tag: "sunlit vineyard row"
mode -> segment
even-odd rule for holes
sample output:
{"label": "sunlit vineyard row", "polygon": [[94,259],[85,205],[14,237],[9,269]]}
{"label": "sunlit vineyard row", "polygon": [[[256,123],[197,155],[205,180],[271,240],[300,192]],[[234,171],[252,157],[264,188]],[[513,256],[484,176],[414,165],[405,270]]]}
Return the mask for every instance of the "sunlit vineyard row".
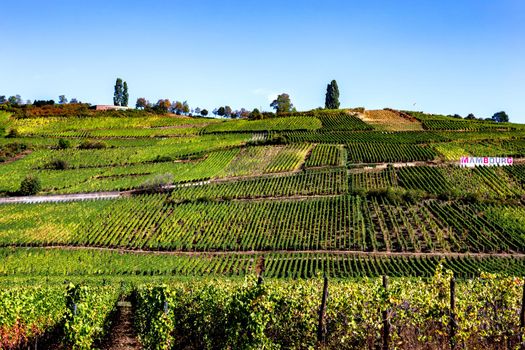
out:
{"label": "sunlit vineyard row", "polygon": [[230,253],[172,254],[140,253],[90,249],[70,250],[35,248],[0,248],[0,255],[4,263],[0,269],[0,276],[8,277],[53,276],[60,277],[107,276],[242,276],[253,274],[262,269],[263,275],[269,278],[310,278],[324,274],[333,278],[354,278],[382,276],[431,277],[440,263],[445,267],[453,271],[457,278],[470,278],[476,276],[481,272],[488,272],[511,276],[523,275],[525,271],[525,257],[517,257],[453,255],[445,256],[430,255],[422,256],[384,255],[368,255],[356,253],[276,252],[260,253]]}
{"label": "sunlit vineyard row", "polygon": [[[178,204],[168,194],[131,197],[126,199],[77,203],[73,206],[65,203],[22,205],[18,204],[2,206],[3,217],[0,223],[2,245],[32,246],[62,244],[129,248],[135,249],[199,251],[276,250],[341,250],[420,252],[524,252],[524,228],[512,223],[523,215],[523,209],[519,206],[508,205],[476,204],[430,200],[414,204],[392,201],[385,196],[365,198],[358,196],[339,196],[305,200],[237,201],[214,202],[200,201]],[[75,216],[75,210],[82,210],[83,216]],[[22,222],[17,219],[22,216],[29,218]]]}

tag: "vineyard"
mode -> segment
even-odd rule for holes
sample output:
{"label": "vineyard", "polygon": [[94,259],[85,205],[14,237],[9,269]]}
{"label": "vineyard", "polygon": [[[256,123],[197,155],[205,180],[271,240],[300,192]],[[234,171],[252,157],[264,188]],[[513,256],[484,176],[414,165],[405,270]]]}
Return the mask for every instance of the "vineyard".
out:
{"label": "vineyard", "polygon": [[[334,194],[317,199],[246,201],[225,200],[227,188],[213,185],[205,196],[197,192],[193,202],[187,202],[192,190],[174,191],[172,195],[147,195],[125,199],[76,203],[77,208],[72,208],[70,203],[35,204],[27,205],[3,205],[0,242],[4,246],[24,246],[61,245],[128,248],[133,249],[191,251],[353,250],[364,251],[429,252],[480,252],[484,253],[525,252],[525,227],[507,225],[509,219],[518,220],[523,213],[519,206],[496,206],[489,204],[469,204],[432,200],[419,203],[400,203],[388,196],[370,197],[339,195]],[[318,175],[319,180],[339,181],[340,191],[344,190],[347,181],[340,181],[340,173]],[[241,196],[257,196],[252,194],[242,194],[241,190],[249,191],[255,184],[238,184],[237,192]],[[506,218],[488,214],[506,208],[515,208],[507,213]],[[284,178],[275,178],[277,186],[286,191]],[[302,192],[293,186],[288,188],[298,195],[308,193],[306,188]],[[16,219],[21,216],[35,217],[22,223]],[[83,210],[83,217],[75,217],[75,210]],[[302,177],[289,178],[290,185]],[[218,198],[222,195],[222,200],[214,202],[213,197]],[[320,191],[327,182],[321,182]]]}
{"label": "vineyard", "polygon": [[[263,113],[260,120],[233,120],[157,114],[144,111],[97,112],[84,108],[76,115],[66,107],[47,108],[0,113],[0,176],[0,349],[44,348],[61,349],[106,349],[126,324],[133,342],[147,349],[378,349],[423,349],[503,349],[519,348],[523,330],[520,326],[525,269],[525,128],[521,125],[392,110],[317,110],[277,114]],[[512,166],[462,168],[458,160],[462,157],[514,157]],[[23,184],[36,178],[37,192],[26,193]]]}

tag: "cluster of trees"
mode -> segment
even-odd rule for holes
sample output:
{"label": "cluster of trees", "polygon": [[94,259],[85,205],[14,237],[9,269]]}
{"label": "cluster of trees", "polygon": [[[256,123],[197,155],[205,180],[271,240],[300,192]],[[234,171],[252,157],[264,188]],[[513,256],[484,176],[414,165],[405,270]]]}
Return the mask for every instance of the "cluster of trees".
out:
{"label": "cluster of trees", "polygon": [[172,102],[168,99],[160,99],[154,104],[150,103],[146,98],[140,96],[137,100],[135,105],[136,109],[143,110],[160,113],[173,113],[179,115],[194,115],[207,116],[209,112],[205,109],[202,109],[198,107],[192,110],[187,102],[188,101],[179,102],[181,101],[176,101]]}
{"label": "cluster of trees", "polygon": [[243,108],[236,110],[232,110],[231,106],[222,106],[214,109],[212,112],[215,116],[225,117],[230,118],[248,118],[250,114],[250,113],[247,109]]}
{"label": "cluster of trees", "polygon": [[[476,120],[500,122],[509,122],[509,117],[505,111],[502,111],[495,113],[492,117],[488,118],[481,118],[483,117],[478,118],[472,113],[468,114],[464,119],[467,120]],[[453,114],[455,115],[449,115],[449,117],[451,117],[459,119],[463,119],[463,117],[462,116],[458,114]]]}
{"label": "cluster of trees", "polygon": [[[4,95],[0,95],[0,104],[22,105],[24,104],[24,102],[21,97],[21,96],[17,94],[17,95],[7,97]],[[26,104],[31,104],[30,100],[26,101]]]}
{"label": "cluster of trees", "polygon": [[[32,102],[28,100],[24,102],[20,95],[15,95],[8,98],[4,95],[0,95],[0,104],[9,104],[14,106],[31,105],[38,107],[49,105],[55,105],[56,103],[54,99],[46,100],[35,100]],[[77,104],[82,103],[75,98],[72,98],[69,102],[65,95],[60,95],[58,98],[58,104]]]}

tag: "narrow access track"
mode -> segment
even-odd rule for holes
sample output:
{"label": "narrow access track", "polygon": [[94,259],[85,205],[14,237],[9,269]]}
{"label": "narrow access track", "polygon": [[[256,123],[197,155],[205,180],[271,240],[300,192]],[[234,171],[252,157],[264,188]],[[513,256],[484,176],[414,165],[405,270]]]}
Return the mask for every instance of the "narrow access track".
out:
{"label": "narrow access track", "polygon": [[494,253],[468,252],[461,253],[459,252],[407,252],[375,251],[337,250],[322,249],[320,250],[259,250],[237,251],[164,251],[120,248],[57,245],[51,246],[23,248],[26,249],[44,249],[75,250],[89,250],[141,254],[169,255],[190,256],[213,256],[236,255],[261,255],[273,253],[284,254],[324,254],[347,255],[382,257],[478,257],[482,258],[489,257],[506,258],[504,257],[525,258],[525,253],[508,252]]}

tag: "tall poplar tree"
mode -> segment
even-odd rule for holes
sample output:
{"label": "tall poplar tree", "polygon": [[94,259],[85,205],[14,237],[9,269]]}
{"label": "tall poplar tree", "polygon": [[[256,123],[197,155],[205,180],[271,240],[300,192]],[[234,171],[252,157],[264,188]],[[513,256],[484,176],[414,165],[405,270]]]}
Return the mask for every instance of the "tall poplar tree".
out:
{"label": "tall poplar tree", "polygon": [[122,97],[121,106],[125,106],[126,107],[128,106],[129,96],[128,90],[128,86],[126,81],[124,81],[123,86],[123,93]]}
{"label": "tall poplar tree", "polygon": [[123,93],[123,82],[121,78],[117,78],[116,81],[114,89],[114,94],[113,101],[115,106],[120,106],[122,105]]}
{"label": "tall poplar tree", "polygon": [[330,84],[327,85],[327,89],[325,101],[325,108],[328,109],[339,109],[340,104],[339,99],[339,91],[338,86],[336,80],[332,80]]}

